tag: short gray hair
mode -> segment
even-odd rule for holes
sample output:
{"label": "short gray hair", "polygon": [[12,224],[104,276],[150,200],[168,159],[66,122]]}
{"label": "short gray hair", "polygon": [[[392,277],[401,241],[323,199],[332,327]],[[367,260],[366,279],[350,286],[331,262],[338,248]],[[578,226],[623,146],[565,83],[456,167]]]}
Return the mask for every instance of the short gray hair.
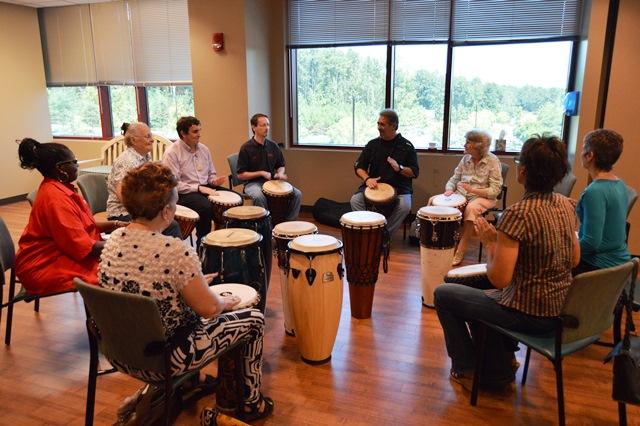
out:
{"label": "short gray hair", "polygon": [[491,135],[487,131],[483,130],[474,129],[466,132],[464,136],[466,140],[473,144],[476,149],[479,149],[483,156],[489,152],[489,148],[491,143]]}
{"label": "short gray hair", "polygon": [[145,124],[147,123],[138,122],[134,122],[129,124],[124,134],[124,142],[127,147],[131,146],[132,144],[132,140],[133,138],[142,126],[144,126],[149,127]]}

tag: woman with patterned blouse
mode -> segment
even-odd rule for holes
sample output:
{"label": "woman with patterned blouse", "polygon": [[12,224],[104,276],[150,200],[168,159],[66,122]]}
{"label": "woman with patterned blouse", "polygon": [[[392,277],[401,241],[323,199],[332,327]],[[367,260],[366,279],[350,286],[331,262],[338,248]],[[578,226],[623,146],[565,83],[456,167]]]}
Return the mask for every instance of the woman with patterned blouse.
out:
{"label": "woman with patterned blouse", "polygon": [[[500,160],[493,154],[489,152],[491,137],[487,132],[480,130],[471,130],[465,134],[464,156],[454,171],[453,175],[446,184],[444,195],[449,196],[454,193],[460,194],[466,198],[468,203],[464,211],[462,232],[452,264],[454,266],[459,265],[463,260],[470,238],[474,232],[473,222],[487,210],[496,206],[496,199],[502,188],[503,183]],[[433,196],[427,204],[432,204]]]}
{"label": "woman with patterned blouse", "polygon": [[[554,329],[554,317],[559,314],[572,281],[571,268],[579,263],[580,247],[576,234],[578,224],[572,200],[553,192],[553,187],[566,174],[568,166],[565,144],[556,137],[534,137],[526,141],[517,162],[517,181],[525,186],[525,195],[521,201],[507,208],[496,229],[481,217],[476,220],[475,227],[480,239],[487,247],[487,276],[495,289],[483,290],[457,284],[444,284],[435,289],[435,307],[444,332],[447,351],[452,361],[451,378],[465,387],[470,385],[474,364],[474,352],[468,325],[473,329],[475,320],[482,320],[523,333],[546,333]],[[486,356],[497,367],[491,372],[485,370],[486,385],[508,383],[513,381],[517,367],[513,353],[514,345],[499,334],[488,330],[487,335],[487,346],[492,353]]]}
{"label": "woman with patterned blouse", "polygon": [[[223,369],[223,389],[229,392],[218,392],[216,403],[220,410],[233,411],[240,418],[249,421],[267,416],[273,411],[273,400],[260,394],[264,318],[258,309],[246,309],[222,313],[240,302],[237,297],[221,298],[208,287],[207,278],[202,274],[199,260],[194,249],[181,241],[160,234],[174,218],[178,196],[176,188],[177,182],[169,169],[159,164],[147,163],[127,173],[121,187],[122,202],[133,220],[128,227],[114,232],[106,243],[101,258],[98,276],[100,286],[117,291],[143,295],[154,299],[157,303],[167,337],[173,345],[171,364],[173,373],[177,374],[202,368],[221,353],[219,364]],[[144,380],[154,380],[150,373],[125,366],[118,366],[131,374]],[[225,370],[230,367],[239,368],[243,383],[233,383],[234,373]],[[240,387],[244,400],[240,403],[235,400],[235,385]],[[239,342],[245,343],[238,348],[227,350]]]}

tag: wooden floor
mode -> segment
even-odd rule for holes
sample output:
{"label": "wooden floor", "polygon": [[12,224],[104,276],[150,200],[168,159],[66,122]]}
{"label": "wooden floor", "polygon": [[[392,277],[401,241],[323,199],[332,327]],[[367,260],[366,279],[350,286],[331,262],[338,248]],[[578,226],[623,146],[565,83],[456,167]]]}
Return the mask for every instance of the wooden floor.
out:
{"label": "wooden floor", "polygon": [[[346,283],[340,327],[330,363],[320,366],[310,366],[300,361],[294,338],[284,335],[280,287],[277,269],[273,271],[268,299],[266,334],[264,340],[263,392],[276,400],[274,415],[262,423],[268,425],[447,425],[521,424],[544,425],[557,423],[555,382],[552,364],[538,355],[533,354],[527,386],[521,387],[519,383],[504,395],[481,393],[478,407],[471,407],[468,402],[469,394],[448,379],[449,367],[441,329],[434,311],[422,308],[420,301],[420,261],[418,248],[403,242],[400,231],[393,241],[388,274],[381,274],[377,284],[372,319],[362,320],[351,319]],[[15,310],[12,346],[0,346],[0,425],[83,425],[88,365],[88,351],[82,303],[79,295],[69,294],[42,300],[40,313],[34,313],[32,304],[17,304]],[[604,425],[617,423],[617,406],[611,399],[611,366],[601,364],[608,348],[594,346],[565,360],[565,391],[567,424]],[[106,425],[115,422],[115,412],[124,397],[133,393],[141,383],[117,372],[98,379],[95,424]],[[26,223],[29,209],[26,201],[0,207],[0,215],[7,223],[16,242]],[[197,425],[200,409],[213,401],[205,399],[180,414],[178,425]],[[640,412],[639,408],[629,407],[630,424],[638,424]],[[339,237],[339,230],[320,225],[321,232]],[[472,249],[464,262],[471,263],[478,251]],[[524,350],[516,355],[522,361]]]}

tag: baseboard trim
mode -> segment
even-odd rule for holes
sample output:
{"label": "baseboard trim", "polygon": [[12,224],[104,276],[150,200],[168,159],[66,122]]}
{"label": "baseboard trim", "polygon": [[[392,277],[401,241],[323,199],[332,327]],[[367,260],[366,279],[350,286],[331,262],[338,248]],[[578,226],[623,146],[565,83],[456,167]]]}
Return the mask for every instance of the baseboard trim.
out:
{"label": "baseboard trim", "polygon": [[2,199],[0,199],[0,206],[5,205],[6,205],[22,201],[25,201],[26,199],[27,194],[26,193],[24,194],[18,195]]}

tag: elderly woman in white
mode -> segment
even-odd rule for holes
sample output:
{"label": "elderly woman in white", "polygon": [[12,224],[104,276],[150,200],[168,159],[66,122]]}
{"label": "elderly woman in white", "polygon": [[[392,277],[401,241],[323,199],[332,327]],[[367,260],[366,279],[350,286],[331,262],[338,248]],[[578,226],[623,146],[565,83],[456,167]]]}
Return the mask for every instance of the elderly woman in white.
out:
{"label": "elderly woman in white", "polygon": [[476,218],[480,216],[488,209],[493,208],[496,204],[496,198],[500,193],[503,182],[501,171],[501,162],[495,155],[489,152],[491,137],[486,131],[478,130],[470,130],[465,135],[464,155],[455,170],[453,176],[446,182],[444,195],[448,196],[454,193],[458,193],[466,198],[468,203],[464,211],[463,224],[461,236],[452,264],[454,266],[459,265],[463,259],[470,239],[474,234],[474,223]]}

